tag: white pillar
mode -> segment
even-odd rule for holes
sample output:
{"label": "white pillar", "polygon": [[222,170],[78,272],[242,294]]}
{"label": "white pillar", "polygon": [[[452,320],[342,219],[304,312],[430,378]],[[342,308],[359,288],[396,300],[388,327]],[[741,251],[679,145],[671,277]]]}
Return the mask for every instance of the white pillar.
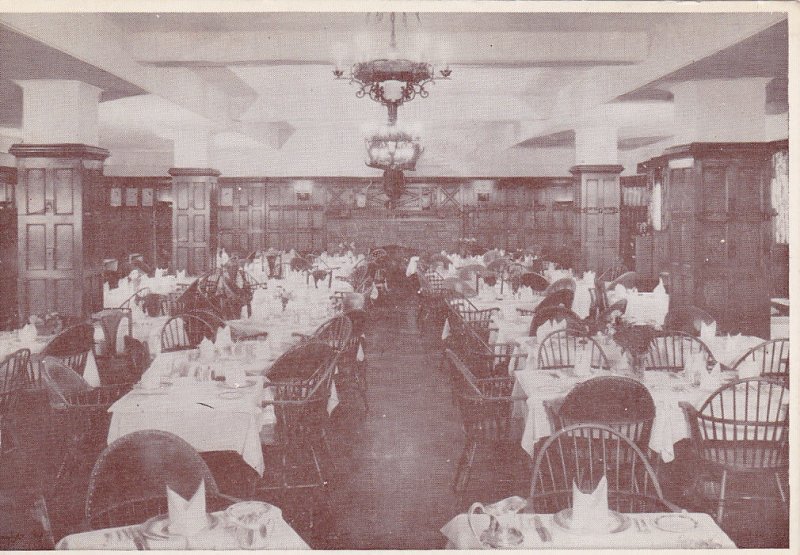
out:
{"label": "white pillar", "polygon": [[587,126],[575,130],[575,165],[608,164],[618,164],[617,131],[616,127],[608,126]]}
{"label": "white pillar", "polygon": [[674,84],[669,87],[674,94],[675,114],[675,144],[681,144],[696,142],[739,142],[762,141],[766,138],[766,116],[765,111],[767,78],[743,78],[739,79],[719,79],[683,82]]}
{"label": "white pillar", "polygon": [[74,80],[46,80],[20,80],[15,82],[23,88],[23,141],[29,144],[66,144],[75,143],[95,146],[99,144],[98,127],[98,106],[101,89],[83,82]]}
{"label": "white pillar", "polygon": [[200,125],[192,125],[176,128],[173,135],[174,141],[174,152],[173,167],[180,168],[207,168],[212,166],[211,161],[211,152],[213,140],[213,134],[210,126]]}

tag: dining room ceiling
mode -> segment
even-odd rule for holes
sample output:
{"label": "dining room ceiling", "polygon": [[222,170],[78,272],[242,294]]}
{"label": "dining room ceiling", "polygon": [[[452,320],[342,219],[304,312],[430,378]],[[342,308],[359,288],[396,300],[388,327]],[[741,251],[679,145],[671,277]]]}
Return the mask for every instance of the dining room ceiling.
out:
{"label": "dining room ceiling", "polygon": [[[50,63],[66,56],[78,66],[70,74],[102,87],[105,95],[100,108],[101,140],[110,148],[151,148],[139,142],[149,134],[169,139],[175,127],[203,120],[218,133],[220,156],[237,157],[236,171],[302,175],[362,175],[373,170],[364,167],[363,128],[386,120],[385,107],[355,96],[356,87],[331,75],[337,62],[352,60],[355,50],[378,51],[388,40],[388,16],[362,13],[284,13],[0,14],[0,37],[19,36],[24,39],[4,43],[4,55],[23,67],[34,47],[43,61],[38,67],[53,67],[52,78],[63,78],[62,64]],[[773,78],[785,75],[787,52],[785,13],[611,13],[410,13],[397,16],[397,43],[404,54],[449,64],[453,77],[429,85],[430,96],[400,106],[399,121],[421,124],[426,151],[419,163],[419,173],[469,175],[504,172],[513,175],[543,175],[552,170],[538,167],[542,148],[571,149],[568,143],[547,140],[595,123],[599,113],[620,129],[619,141],[627,148],[650,142],[649,137],[669,136],[670,110],[640,106],[671,105],[669,93],[661,89],[668,80],[695,80],[715,70],[726,78],[749,77],[756,70]],[[3,117],[21,110],[20,97],[4,93]],[[627,103],[625,109],[608,108],[616,102]],[[0,91],[15,90],[7,82]]]}

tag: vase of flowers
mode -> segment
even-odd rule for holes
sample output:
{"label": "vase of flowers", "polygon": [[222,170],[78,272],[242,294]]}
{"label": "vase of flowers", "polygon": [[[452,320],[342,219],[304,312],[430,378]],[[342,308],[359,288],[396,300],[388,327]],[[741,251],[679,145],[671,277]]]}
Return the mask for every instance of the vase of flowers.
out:
{"label": "vase of flowers", "polygon": [[634,373],[639,376],[643,375],[645,365],[645,361],[649,348],[651,342],[657,331],[653,326],[633,324],[620,318],[614,323],[613,335],[613,339],[621,348],[626,355],[630,366]]}
{"label": "vase of flowers", "polygon": [[281,302],[282,306],[282,310],[285,312],[288,304],[290,300],[294,298],[293,292],[287,290],[280,286],[278,292],[276,296]]}

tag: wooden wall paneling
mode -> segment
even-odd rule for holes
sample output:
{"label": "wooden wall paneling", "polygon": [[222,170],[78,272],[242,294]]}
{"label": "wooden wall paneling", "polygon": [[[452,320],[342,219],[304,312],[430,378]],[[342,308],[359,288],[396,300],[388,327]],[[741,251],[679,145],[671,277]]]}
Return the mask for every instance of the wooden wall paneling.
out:
{"label": "wooden wall paneling", "polygon": [[168,171],[172,177],[173,201],[173,270],[185,270],[188,275],[196,276],[204,273],[215,263],[217,232],[217,179],[220,173],[215,170],[203,168],[173,168]]}
{"label": "wooden wall paneling", "polygon": [[65,317],[79,319],[102,308],[102,256],[107,246],[104,230],[105,197],[101,181],[103,160],[108,156],[108,150],[82,145],[23,145],[13,145],[9,152],[17,157],[17,171],[18,181],[16,189],[17,223],[17,310],[20,323],[33,314],[58,312]]}
{"label": "wooden wall paneling", "polygon": [[17,265],[18,261],[17,246],[17,207],[15,197],[17,174],[16,168],[10,167],[0,167],[0,231],[0,284],[0,330],[15,329],[17,325]]}

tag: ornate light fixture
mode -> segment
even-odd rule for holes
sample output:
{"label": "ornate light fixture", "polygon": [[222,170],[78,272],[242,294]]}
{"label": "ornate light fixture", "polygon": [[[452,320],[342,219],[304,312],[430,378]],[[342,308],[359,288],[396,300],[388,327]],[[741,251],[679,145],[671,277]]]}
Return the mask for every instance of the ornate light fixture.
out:
{"label": "ornate light fixture", "polygon": [[[390,125],[397,121],[397,108],[418,96],[424,98],[428,96],[427,85],[441,79],[448,79],[452,73],[449,67],[440,70],[437,78],[432,64],[424,61],[414,61],[399,57],[396,40],[395,13],[390,14],[391,27],[388,58],[356,62],[351,69],[348,79],[359,86],[355,96],[362,98],[366,96],[386,106],[388,110]],[[337,79],[345,79],[345,71],[337,66],[333,72]]]}
{"label": "ornate light fixture", "polygon": [[[384,190],[389,200],[388,205],[390,209],[395,207],[405,188],[404,171],[413,171],[424,149],[417,134],[399,129],[396,124],[399,106],[417,97],[426,98],[429,94],[425,86],[440,79],[448,79],[452,73],[448,66],[442,69],[437,78],[432,64],[424,61],[414,61],[400,57],[396,43],[395,13],[391,13],[389,51],[387,57],[357,62],[352,66],[349,77],[351,83],[356,83],[359,88],[355,93],[358,98],[368,97],[386,106],[388,111],[388,125],[369,134],[365,139],[368,157],[366,164],[370,167],[384,170]],[[337,79],[345,79],[345,72],[338,65],[333,72]]]}
{"label": "ornate light fixture", "polygon": [[372,132],[365,140],[368,156],[366,163],[369,167],[380,169],[401,171],[405,170],[414,171],[418,160],[424,150],[420,143],[419,137],[399,129],[395,126],[389,126]]}

